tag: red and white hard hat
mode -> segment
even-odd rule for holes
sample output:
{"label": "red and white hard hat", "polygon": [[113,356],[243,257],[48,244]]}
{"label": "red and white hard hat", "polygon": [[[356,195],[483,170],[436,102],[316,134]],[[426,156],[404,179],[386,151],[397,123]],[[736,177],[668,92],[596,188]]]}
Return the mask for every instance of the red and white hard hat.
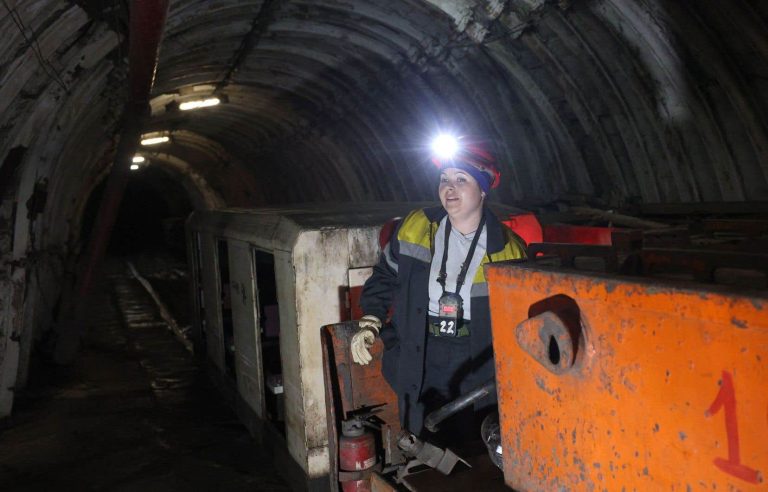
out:
{"label": "red and white hard hat", "polygon": [[466,170],[476,179],[484,191],[498,187],[501,175],[495,163],[495,159],[485,147],[481,141],[467,137],[458,137],[448,134],[439,134],[432,142],[433,163],[440,169],[453,167]]}

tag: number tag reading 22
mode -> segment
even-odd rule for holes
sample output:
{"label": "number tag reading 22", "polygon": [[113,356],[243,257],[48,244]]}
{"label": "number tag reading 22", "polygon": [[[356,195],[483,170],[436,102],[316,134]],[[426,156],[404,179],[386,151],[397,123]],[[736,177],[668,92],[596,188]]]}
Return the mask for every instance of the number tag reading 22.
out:
{"label": "number tag reading 22", "polygon": [[454,337],[457,336],[457,324],[455,319],[451,319],[447,320],[440,317],[439,324],[439,332],[440,336],[450,336]]}
{"label": "number tag reading 22", "polygon": [[440,336],[447,336],[456,337],[458,334],[458,325],[461,318],[462,304],[462,300],[459,295],[452,293],[444,293],[438,301],[439,309],[438,323]]}

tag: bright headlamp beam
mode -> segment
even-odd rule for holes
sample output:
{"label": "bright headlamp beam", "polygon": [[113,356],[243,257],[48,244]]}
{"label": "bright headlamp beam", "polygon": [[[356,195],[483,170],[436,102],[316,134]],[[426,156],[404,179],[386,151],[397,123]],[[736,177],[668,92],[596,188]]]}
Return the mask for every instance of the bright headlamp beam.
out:
{"label": "bright headlamp beam", "polygon": [[183,111],[192,110],[207,107],[218,105],[221,102],[219,98],[215,97],[211,97],[213,98],[202,99],[183,102],[179,104],[179,109]]}
{"label": "bright headlamp beam", "polygon": [[137,164],[133,164],[130,166],[130,170],[134,171],[139,169],[140,166]]}
{"label": "bright headlamp beam", "polygon": [[167,142],[169,141],[169,137],[167,136],[159,136],[161,137],[156,137],[146,138],[141,140],[141,145],[146,146],[150,145],[154,145]]}
{"label": "bright headlamp beam", "polygon": [[145,161],[145,157],[138,155],[137,155],[132,158],[132,162],[135,163],[141,163]]}
{"label": "bright headlamp beam", "polygon": [[457,138],[448,134],[440,134],[432,140],[432,151],[435,156],[441,159],[450,159],[455,156],[459,149],[459,143]]}

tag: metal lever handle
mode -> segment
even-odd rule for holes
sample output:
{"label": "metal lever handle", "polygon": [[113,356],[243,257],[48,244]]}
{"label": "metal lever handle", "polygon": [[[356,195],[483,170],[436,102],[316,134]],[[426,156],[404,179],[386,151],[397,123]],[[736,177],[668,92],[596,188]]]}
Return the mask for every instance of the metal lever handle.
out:
{"label": "metal lever handle", "polygon": [[455,399],[429,414],[425,420],[425,427],[432,432],[436,432],[439,428],[438,426],[442,421],[473,403],[477,400],[482,398],[488,395],[496,389],[495,380],[491,380],[472,391]]}

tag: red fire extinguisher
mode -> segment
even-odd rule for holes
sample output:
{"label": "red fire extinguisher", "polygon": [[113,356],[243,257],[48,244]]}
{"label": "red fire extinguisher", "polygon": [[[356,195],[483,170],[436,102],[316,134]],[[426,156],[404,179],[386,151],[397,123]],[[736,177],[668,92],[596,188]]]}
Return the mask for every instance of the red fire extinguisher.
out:
{"label": "red fire extinguisher", "polygon": [[[371,432],[365,429],[362,419],[352,419],[342,422],[342,434],[339,439],[339,467],[341,471],[352,472],[362,472],[375,466],[376,458],[375,437]],[[364,479],[344,481],[341,482],[343,492],[371,492],[370,476]]]}

